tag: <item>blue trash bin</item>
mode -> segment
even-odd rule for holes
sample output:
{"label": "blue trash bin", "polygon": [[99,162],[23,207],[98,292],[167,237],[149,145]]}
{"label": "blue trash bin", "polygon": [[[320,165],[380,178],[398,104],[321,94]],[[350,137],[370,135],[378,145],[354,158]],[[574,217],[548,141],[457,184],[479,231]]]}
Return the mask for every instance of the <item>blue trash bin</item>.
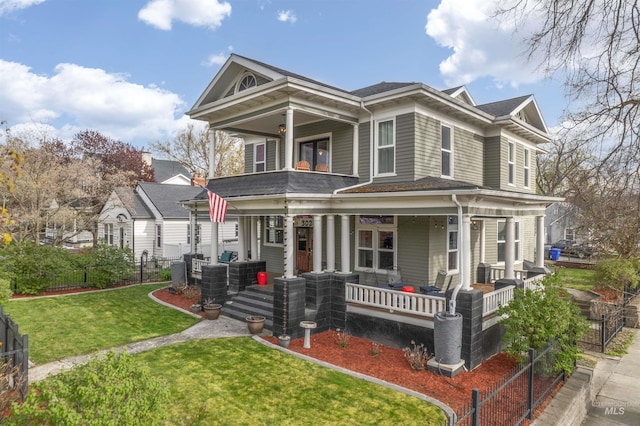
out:
{"label": "blue trash bin", "polygon": [[551,248],[549,251],[549,255],[550,259],[555,261],[560,259],[561,249],[557,248]]}

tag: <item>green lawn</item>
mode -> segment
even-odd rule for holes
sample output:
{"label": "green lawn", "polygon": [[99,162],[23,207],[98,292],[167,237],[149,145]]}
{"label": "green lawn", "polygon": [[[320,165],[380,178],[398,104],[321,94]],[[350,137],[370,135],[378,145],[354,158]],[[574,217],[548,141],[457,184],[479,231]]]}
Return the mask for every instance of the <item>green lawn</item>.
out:
{"label": "green lawn", "polygon": [[164,347],[134,355],[168,382],[172,402],[168,413],[170,425],[226,424],[235,425],[384,425],[445,424],[445,417],[440,409],[422,400],[317,365],[260,344],[247,337],[192,341]]}
{"label": "green lawn", "polygon": [[594,270],[581,269],[565,268],[559,268],[555,270],[560,276],[560,283],[563,287],[568,288],[585,291],[589,291],[595,287]]}
{"label": "green lawn", "polygon": [[29,338],[29,356],[37,365],[73,356],[92,352],[182,331],[200,320],[155,302],[146,295],[153,290],[166,286],[165,284],[139,285],[116,290],[47,298],[11,300],[4,305],[4,309],[18,325],[21,334],[27,334]]}
{"label": "green lawn", "polygon": [[[260,344],[247,337],[192,341],[159,348],[134,355],[166,381],[172,399],[167,413],[170,425],[228,424],[233,425],[375,424],[380,425],[445,424],[445,415],[439,408],[417,398],[325,368]],[[29,334],[29,357],[39,364],[181,331],[200,320],[152,301],[146,294],[166,284],[136,286],[111,291],[49,298],[10,301],[3,307],[20,327],[20,332]]]}

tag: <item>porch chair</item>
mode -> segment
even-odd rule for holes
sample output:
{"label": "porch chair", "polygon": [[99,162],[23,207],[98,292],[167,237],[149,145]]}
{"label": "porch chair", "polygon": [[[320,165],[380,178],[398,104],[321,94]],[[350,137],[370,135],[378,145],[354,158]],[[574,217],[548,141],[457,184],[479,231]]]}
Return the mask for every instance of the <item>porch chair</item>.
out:
{"label": "porch chair", "polygon": [[315,166],[314,170],[318,172],[327,172],[329,171],[328,166],[329,165],[325,164],[320,163]]}
{"label": "porch chair", "polygon": [[[419,289],[422,294],[427,294],[436,295],[432,293],[440,293],[444,289],[445,281],[447,276],[447,272],[443,270],[439,270],[434,285],[430,285],[420,286]],[[450,285],[452,277],[450,277],[449,283]]]}
{"label": "porch chair", "polygon": [[295,168],[297,169],[295,170],[301,170],[310,171],[310,166],[309,162],[302,160],[300,161],[298,161]]}

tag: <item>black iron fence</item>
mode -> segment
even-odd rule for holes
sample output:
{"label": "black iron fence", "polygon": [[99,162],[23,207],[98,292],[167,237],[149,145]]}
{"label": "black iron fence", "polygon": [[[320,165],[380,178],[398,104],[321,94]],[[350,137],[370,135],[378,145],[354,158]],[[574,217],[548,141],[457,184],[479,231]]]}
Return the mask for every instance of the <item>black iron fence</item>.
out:
{"label": "black iron fence", "polygon": [[0,395],[4,395],[12,393],[17,393],[18,397],[23,400],[27,393],[28,383],[28,335],[20,335],[17,324],[13,322],[8,314],[4,314],[2,306],[0,307]]}
{"label": "black iron fence", "polygon": [[540,405],[559,383],[565,380],[564,372],[554,373],[553,367],[557,354],[557,349],[553,343],[538,352],[529,349],[527,360],[516,366],[512,372],[506,375],[504,379],[487,390],[481,391],[474,389],[471,396],[471,402],[465,407],[457,412],[455,425],[473,426],[486,425],[498,426],[507,425],[518,425],[526,419],[532,419],[536,408]]}
{"label": "black iron fence", "polygon": [[[182,257],[151,257],[150,259],[142,258],[137,262],[131,264],[130,268],[117,272],[107,271],[102,268],[84,268],[80,270],[71,271],[59,274],[47,274],[46,278],[49,284],[45,291],[52,291],[69,290],[83,288],[106,287],[102,284],[97,286],[97,283],[105,283],[105,274],[108,274],[106,288],[116,287],[122,285],[146,282],[167,281],[171,279],[170,266],[172,262],[183,261]],[[15,280],[12,284],[12,289],[15,294],[21,294]],[[43,275],[48,273],[42,270],[37,278],[41,280]],[[29,279],[29,277],[21,277],[22,280]]]}
{"label": "black iron fence", "polygon": [[640,286],[633,288],[625,287],[623,300],[617,303],[594,302],[591,307],[590,329],[579,339],[578,343],[581,349],[604,353],[610,343],[620,332],[626,324],[626,320],[625,311],[631,300],[637,296]]}

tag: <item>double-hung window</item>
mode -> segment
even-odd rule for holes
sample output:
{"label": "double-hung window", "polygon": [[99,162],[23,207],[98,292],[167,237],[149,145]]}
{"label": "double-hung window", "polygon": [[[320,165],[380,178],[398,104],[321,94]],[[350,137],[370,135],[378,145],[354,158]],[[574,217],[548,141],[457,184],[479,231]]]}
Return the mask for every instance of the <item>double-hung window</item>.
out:
{"label": "double-hung window", "polygon": [[357,267],[361,269],[368,269],[389,270],[395,268],[396,254],[396,246],[395,241],[396,229],[394,216],[359,216],[358,220],[356,233]]}
{"label": "double-hung window", "polygon": [[515,185],[515,147],[513,142],[509,142],[508,147],[508,185]]}
{"label": "double-hung window", "polygon": [[254,172],[260,172],[265,171],[265,160],[266,148],[264,143],[255,144],[254,167]]}
{"label": "double-hung window", "polygon": [[108,245],[113,245],[114,241],[114,226],[111,222],[111,224],[105,224],[104,226],[105,236],[105,240]]}
{"label": "double-hung window", "polygon": [[530,184],[530,153],[529,149],[524,149],[523,157],[524,163],[523,170],[524,174],[523,179],[523,185],[525,188],[529,188]]}
{"label": "double-hung window", "polygon": [[[497,240],[498,262],[505,262],[506,240],[506,221],[502,220],[497,223],[498,227]],[[520,223],[515,221],[515,237],[514,258],[516,261],[520,260]]]}
{"label": "double-hung window", "polygon": [[447,269],[449,272],[458,270],[458,216],[448,216],[447,225]]}
{"label": "double-hung window", "polygon": [[284,240],[284,216],[266,216],[265,221],[265,244],[283,244]]}
{"label": "double-hung window", "polygon": [[387,121],[378,122],[377,154],[377,174],[389,174],[395,172],[395,149],[394,126],[394,120],[389,120]]}
{"label": "double-hung window", "polygon": [[444,177],[452,177],[452,140],[451,127],[443,125],[441,127],[441,175]]}

